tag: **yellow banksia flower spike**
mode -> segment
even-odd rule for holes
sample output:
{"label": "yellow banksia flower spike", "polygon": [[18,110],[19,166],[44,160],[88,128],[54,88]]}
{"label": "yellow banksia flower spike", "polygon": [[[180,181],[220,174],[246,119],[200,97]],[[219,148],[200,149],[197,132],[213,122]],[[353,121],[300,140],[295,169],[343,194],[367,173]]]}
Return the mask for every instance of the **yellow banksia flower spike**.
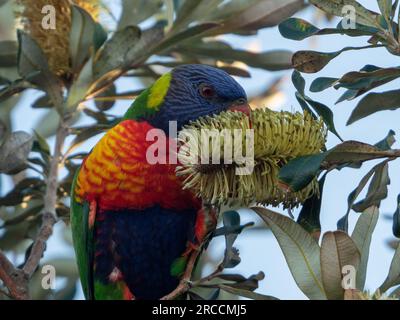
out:
{"label": "yellow banksia flower spike", "polygon": [[[20,19],[21,24],[24,30],[36,41],[43,51],[47,58],[50,69],[53,73],[59,76],[68,76],[70,69],[69,44],[69,38],[71,26],[71,4],[77,5],[85,9],[96,21],[99,13],[99,0],[15,0],[19,6],[17,15]],[[56,29],[45,29],[41,26],[44,15],[41,8],[48,5],[55,7],[56,17]]]}
{"label": "yellow banksia flower spike", "polygon": [[[280,168],[291,160],[299,156],[319,153],[324,150],[327,132],[322,120],[315,119],[308,112],[302,113],[278,112],[267,109],[258,109],[253,111],[250,119],[242,113],[234,112],[224,112],[216,116],[202,118],[185,127],[180,136],[180,142],[181,146],[178,155],[181,164],[177,169],[177,175],[184,179],[184,187],[193,191],[207,203],[215,205],[227,204],[244,206],[254,203],[277,206],[282,205],[286,208],[292,208],[297,206],[313,195],[319,192],[318,183],[316,179],[300,192],[292,192],[280,187],[278,175]],[[254,142],[253,156],[254,168],[246,174],[237,174],[237,167],[245,167],[243,161],[237,161],[235,155],[246,155],[246,130],[253,132]],[[205,133],[204,129],[221,131],[227,128],[232,140],[226,139],[222,133],[218,137],[219,145],[213,149],[212,137],[208,140],[200,136]],[[232,157],[232,164],[227,163],[224,157],[225,150],[232,149],[228,142],[234,145]],[[234,139],[234,129],[241,129],[240,139]],[[213,157],[220,157],[219,162],[212,162]],[[209,164],[205,164],[202,160],[207,159]]]}

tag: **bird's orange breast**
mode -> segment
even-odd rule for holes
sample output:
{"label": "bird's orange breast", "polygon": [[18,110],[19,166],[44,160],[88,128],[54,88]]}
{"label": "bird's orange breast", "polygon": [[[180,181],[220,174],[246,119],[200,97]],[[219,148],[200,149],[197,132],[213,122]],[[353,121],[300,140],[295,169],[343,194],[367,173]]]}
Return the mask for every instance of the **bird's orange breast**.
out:
{"label": "bird's orange breast", "polygon": [[[200,201],[188,191],[183,191],[180,180],[175,174],[176,164],[150,164],[146,156],[147,150],[155,142],[146,140],[147,132],[154,128],[146,122],[138,122],[131,120],[125,120],[107,132],[84,161],[78,174],[75,192],[75,200],[81,202],[85,200],[90,202],[95,201],[100,208],[105,209],[133,208],[142,209],[158,204],[165,208],[177,209],[194,208],[200,208]],[[168,147],[166,147],[166,156],[168,161]],[[171,143],[171,139],[166,142]]]}

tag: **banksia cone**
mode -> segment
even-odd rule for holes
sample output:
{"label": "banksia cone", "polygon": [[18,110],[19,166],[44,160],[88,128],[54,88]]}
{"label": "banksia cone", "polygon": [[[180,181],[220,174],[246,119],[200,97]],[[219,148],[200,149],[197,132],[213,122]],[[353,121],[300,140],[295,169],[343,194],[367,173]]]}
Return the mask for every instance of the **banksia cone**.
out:
{"label": "banksia cone", "polygon": [[[78,5],[87,11],[96,20],[99,12],[98,6],[99,0],[76,0],[72,1],[66,0],[16,0],[20,8],[17,14],[21,20],[21,23],[24,29],[39,45],[48,59],[49,66],[52,72],[59,76],[65,76],[69,74],[70,70],[69,43],[69,38],[71,26],[71,4]],[[48,5],[54,6],[56,13],[56,29],[45,29],[41,26],[44,15],[41,8]]]}
{"label": "banksia cone", "polygon": [[[278,177],[279,169],[289,161],[299,156],[320,153],[324,148],[326,140],[326,129],[322,121],[314,119],[309,113],[292,113],[258,109],[253,111],[250,118],[242,113],[234,112],[224,112],[216,116],[202,118],[185,127],[179,137],[181,146],[178,154],[180,165],[177,169],[177,175],[184,179],[184,187],[192,190],[207,203],[215,205],[227,204],[244,206],[255,203],[277,206],[281,204],[286,208],[292,208],[303,202],[311,196],[319,192],[317,179],[299,192],[292,192],[280,187]],[[246,140],[246,129],[254,134],[253,155],[254,167],[252,171],[238,174],[237,168],[245,166],[239,155],[245,155],[246,145],[251,140]],[[221,131],[227,128],[234,145],[232,163],[227,165],[224,147],[230,148],[228,139],[222,134],[213,142],[204,138],[204,129]],[[220,157],[219,164],[204,164],[205,158],[211,162],[212,157]],[[235,139],[234,129],[243,129],[237,132],[239,139]],[[218,139],[219,145],[214,145]]]}

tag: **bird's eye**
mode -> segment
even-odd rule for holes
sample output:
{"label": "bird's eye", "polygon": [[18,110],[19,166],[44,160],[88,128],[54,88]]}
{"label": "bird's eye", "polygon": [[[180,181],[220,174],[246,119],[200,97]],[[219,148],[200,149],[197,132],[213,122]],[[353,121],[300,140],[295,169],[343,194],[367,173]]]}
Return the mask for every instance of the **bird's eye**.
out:
{"label": "bird's eye", "polygon": [[213,98],[215,95],[215,91],[213,87],[208,85],[201,85],[199,89],[200,90],[200,94],[205,98]]}

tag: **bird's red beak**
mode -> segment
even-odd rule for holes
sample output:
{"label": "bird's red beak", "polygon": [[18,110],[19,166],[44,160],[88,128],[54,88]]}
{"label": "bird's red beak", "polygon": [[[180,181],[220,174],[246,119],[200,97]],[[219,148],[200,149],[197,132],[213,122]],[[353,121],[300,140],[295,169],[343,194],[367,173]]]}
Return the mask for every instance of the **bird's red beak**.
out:
{"label": "bird's red beak", "polygon": [[246,102],[242,102],[238,103],[234,103],[227,109],[230,111],[237,112],[241,112],[247,115],[248,116],[250,116],[251,110],[250,105]]}

